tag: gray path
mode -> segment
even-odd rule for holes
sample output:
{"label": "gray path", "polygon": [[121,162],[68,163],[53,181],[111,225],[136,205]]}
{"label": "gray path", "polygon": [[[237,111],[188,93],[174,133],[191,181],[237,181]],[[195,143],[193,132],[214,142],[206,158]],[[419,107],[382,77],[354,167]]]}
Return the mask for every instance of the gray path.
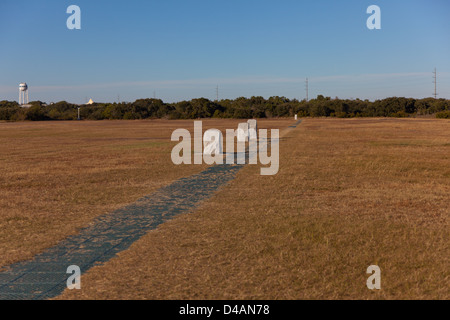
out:
{"label": "gray path", "polygon": [[294,125],[288,127],[291,128],[295,128],[302,123],[302,120],[298,120]]}
{"label": "gray path", "polygon": [[243,165],[222,165],[212,167],[200,173],[187,178],[183,178],[164,188],[130,205],[99,218],[89,227],[83,230],[77,235],[69,238],[57,245],[36,256],[32,261],[18,263],[7,267],[6,271],[0,273],[0,300],[38,300],[51,298],[60,295],[66,287],[67,280],[71,275],[66,273],[68,267],[72,265],[80,266],[82,274],[95,265],[106,262],[119,252],[127,249],[133,243],[149,231],[173,217],[193,210],[204,200],[209,198],[222,186],[234,178]]}

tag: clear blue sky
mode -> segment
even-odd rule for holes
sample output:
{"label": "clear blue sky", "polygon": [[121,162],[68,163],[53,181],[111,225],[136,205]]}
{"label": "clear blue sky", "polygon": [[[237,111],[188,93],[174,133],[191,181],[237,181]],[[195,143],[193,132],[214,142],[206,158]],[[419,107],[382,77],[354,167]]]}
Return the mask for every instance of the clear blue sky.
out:
{"label": "clear blue sky", "polygon": [[[130,0],[126,1],[98,0],[21,0],[0,0],[0,100],[18,100],[18,83],[27,82],[30,88],[30,99],[48,102],[66,100],[76,103],[83,103],[87,97],[97,101],[126,101],[155,96],[169,102],[200,97],[215,99],[218,84],[220,98],[260,95],[266,97],[277,95],[301,99],[305,98],[305,77],[310,78],[310,98],[320,94],[327,96],[345,98],[377,99],[392,96],[403,96],[419,98],[431,96],[434,91],[432,72],[436,66],[438,73],[438,91],[441,97],[450,98],[450,1],[446,0],[313,0]],[[74,4],[81,8],[81,30],[67,30],[67,7]],[[374,4],[381,8],[381,30],[367,30],[367,7]]]}

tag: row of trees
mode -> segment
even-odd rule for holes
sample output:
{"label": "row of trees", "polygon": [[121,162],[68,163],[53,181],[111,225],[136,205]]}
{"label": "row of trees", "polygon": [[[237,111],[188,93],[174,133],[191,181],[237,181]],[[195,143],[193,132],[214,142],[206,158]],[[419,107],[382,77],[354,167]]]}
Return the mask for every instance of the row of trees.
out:
{"label": "row of trees", "polygon": [[32,102],[30,108],[21,108],[16,102],[0,101],[0,120],[17,121],[29,120],[33,121],[44,120],[76,120],[78,116],[78,108],[80,108],[81,118],[91,120],[118,119],[149,119],[153,118],[176,119],[221,118],[257,118],[292,117],[296,114],[302,117],[337,117],[341,118],[360,117],[408,117],[418,115],[435,114],[441,118],[447,118],[450,111],[450,100],[429,98],[417,100],[410,98],[400,98],[396,97],[373,101],[365,100],[351,100],[333,99],[320,95],[315,99],[308,101],[291,100],[284,97],[271,97],[267,99],[260,97],[246,98],[242,97],[232,100],[211,101],[204,98],[196,99],[174,103],[166,103],[158,99],[141,99],[131,103],[101,103],[80,106],[63,101],[53,104],[47,105],[39,101]]}

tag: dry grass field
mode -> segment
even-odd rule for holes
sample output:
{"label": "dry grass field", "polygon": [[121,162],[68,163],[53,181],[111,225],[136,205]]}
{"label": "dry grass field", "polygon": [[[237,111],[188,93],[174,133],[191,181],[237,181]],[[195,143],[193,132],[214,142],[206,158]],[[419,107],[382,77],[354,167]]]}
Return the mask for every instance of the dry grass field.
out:
{"label": "dry grass field", "polygon": [[[45,122],[0,123],[0,267],[16,262],[30,259],[36,254],[52,246],[86,226],[96,217],[133,202],[157,189],[178,179],[201,171],[206,166],[176,166],[172,164],[170,154],[175,143],[169,140],[174,129],[185,128],[193,132],[193,121],[158,121]],[[215,128],[222,130],[229,128],[237,128],[238,120],[204,120],[204,129]],[[286,120],[274,121],[262,121],[261,126],[273,127],[286,126],[292,122]]]}
{"label": "dry grass field", "polygon": [[[427,119],[306,119],[297,129],[285,131],[280,146],[280,172],[274,176],[260,176],[260,165],[245,167],[234,180],[192,214],[180,216],[152,231],[104,265],[95,267],[82,277],[82,290],[67,291],[58,299],[450,299],[449,270],[450,121]],[[201,171],[205,166],[173,166],[170,161],[170,133],[177,128],[192,129],[193,121],[135,121],[137,122],[0,123],[1,162],[0,189],[0,266],[26,259],[78,230],[97,216],[129,203],[176,179]],[[372,291],[366,287],[366,269],[373,264],[379,265],[382,273],[382,290]],[[261,128],[287,128],[294,120],[265,121],[259,123]],[[219,129],[236,128],[239,120],[213,121],[204,122]]]}
{"label": "dry grass field", "polygon": [[[82,290],[65,292],[59,299],[450,299],[449,270],[450,121],[426,119],[364,119],[360,120],[306,119],[300,127],[285,134],[281,142],[280,171],[276,176],[259,176],[259,166],[248,166],[241,171],[236,179],[194,213],[178,217],[149,233],[130,248],[105,264],[94,268],[82,277]],[[368,267],[374,264],[381,267],[382,290],[372,291],[366,287]]]}

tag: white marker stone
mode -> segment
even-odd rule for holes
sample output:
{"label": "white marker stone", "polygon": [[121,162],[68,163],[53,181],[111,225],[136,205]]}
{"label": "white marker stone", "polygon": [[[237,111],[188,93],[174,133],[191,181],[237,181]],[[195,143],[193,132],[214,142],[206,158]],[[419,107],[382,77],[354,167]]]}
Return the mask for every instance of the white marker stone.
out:
{"label": "white marker stone", "polygon": [[247,123],[242,123],[238,125],[237,134],[237,141],[240,142],[248,142],[249,140],[249,124]]}
{"label": "white marker stone", "polygon": [[205,132],[204,137],[204,155],[206,155],[210,156],[215,155],[219,156],[223,154],[223,149],[222,134],[220,130],[214,129],[210,129]]}
{"label": "white marker stone", "polygon": [[249,139],[252,141],[257,140],[257,120],[248,120],[248,124],[249,128],[248,127],[249,133]]}

